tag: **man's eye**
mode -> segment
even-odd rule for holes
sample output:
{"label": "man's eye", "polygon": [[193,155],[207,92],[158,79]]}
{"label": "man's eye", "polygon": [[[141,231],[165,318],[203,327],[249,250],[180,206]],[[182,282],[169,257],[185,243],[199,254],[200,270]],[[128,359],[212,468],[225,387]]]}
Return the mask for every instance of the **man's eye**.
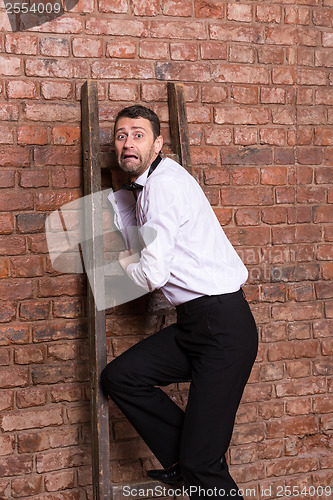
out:
{"label": "man's eye", "polygon": [[138,138],[142,138],[143,136],[143,134],[141,133],[137,133],[136,136]]}
{"label": "man's eye", "polygon": [[117,136],[117,140],[124,140],[125,139],[125,135],[123,134]]}

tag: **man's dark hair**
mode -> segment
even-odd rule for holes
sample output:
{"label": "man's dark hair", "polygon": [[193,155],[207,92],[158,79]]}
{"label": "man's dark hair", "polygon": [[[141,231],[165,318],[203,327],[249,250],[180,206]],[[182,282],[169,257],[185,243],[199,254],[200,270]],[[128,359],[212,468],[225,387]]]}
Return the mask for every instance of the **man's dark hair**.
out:
{"label": "man's dark hair", "polygon": [[156,113],[150,109],[144,106],[140,105],[134,105],[125,108],[120,111],[117,115],[115,119],[114,130],[115,130],[118,120],[123,117],[134,118],[144,118],[150,121],[153,130],[154,140],[160,135],[160,121]]}

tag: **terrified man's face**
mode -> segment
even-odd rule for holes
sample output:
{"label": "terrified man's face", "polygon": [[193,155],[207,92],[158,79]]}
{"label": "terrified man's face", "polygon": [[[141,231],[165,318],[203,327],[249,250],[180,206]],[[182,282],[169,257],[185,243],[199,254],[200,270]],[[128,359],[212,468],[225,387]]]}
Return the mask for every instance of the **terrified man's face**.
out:
{"label": "terrified man's face", "polygon": [[114,139],[117,158],[120,167],[124,172],[129,173],[132,181],[134,181],[146,170],[157,156],[161,149],[163,144],[163,138],[159,135],[154,141],[154,136],[151,124],[149,120],[141,117],[137,118],[121,117],[118,121],[116,126]]}

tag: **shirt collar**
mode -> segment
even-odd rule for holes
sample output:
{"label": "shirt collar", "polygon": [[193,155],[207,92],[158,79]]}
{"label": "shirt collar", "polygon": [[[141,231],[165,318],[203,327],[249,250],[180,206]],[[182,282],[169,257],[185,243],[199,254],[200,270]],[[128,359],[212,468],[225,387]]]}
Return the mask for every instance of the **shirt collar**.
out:
{"label": "shirt collar", "polygon": [[136,181],[135,182],[140,185],[144,186],[147,180],[150,166],[136,179]]}

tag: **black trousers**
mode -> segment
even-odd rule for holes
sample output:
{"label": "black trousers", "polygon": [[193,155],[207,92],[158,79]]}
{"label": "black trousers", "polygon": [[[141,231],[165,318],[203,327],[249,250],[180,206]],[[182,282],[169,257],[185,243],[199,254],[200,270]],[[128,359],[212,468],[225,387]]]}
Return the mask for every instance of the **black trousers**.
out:
{"label": "black trousers", "polygon": [[[221,490],[212,498],[220,498],[223,491],[225,497],[235,496],[236,485],[229,473],[225,457],[230,441],[237,409],[257,353],[258,341],[256,325],[243,292],[239,292],[217,296],[207,296],[192,300],[177,307],[177,322],[140,342],[108,364],[102,373],[102,384],[105,390],[120,408],[161,463],[165,469],[179,460],[186,487]],[[184,413],[158,386],[191,380],[187,406]],[[194,492],[190,498],[194,500],[204,497]]]}

